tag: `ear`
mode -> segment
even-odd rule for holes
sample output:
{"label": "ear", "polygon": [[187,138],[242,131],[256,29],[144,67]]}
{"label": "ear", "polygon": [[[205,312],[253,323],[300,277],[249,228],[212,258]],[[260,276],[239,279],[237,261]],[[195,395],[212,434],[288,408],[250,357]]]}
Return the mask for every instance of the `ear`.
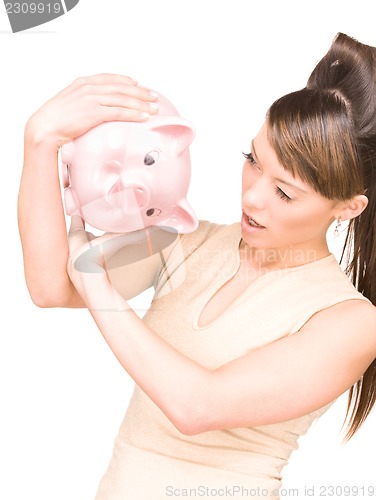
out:
{"label": "ear", "polygon": [[198,220],[192,208],[186,199],[182,199],[173,209],[173,213],[166,218],[161,220],[157,225],[167,227],[174,228],[177,232],[182,233],[188,233],[192,232],[196,230],[198,226]]}
{"label": "ear", "polygon": [[61,159],[62,163],[66,165],[70,165],[72,161],[74,145],[73,142],[68,142],[61,147]]}
{"label": "ear", "polygon": [[173,149],[178,157],[190,146],[195,136],[195,130],[192,124],[186,120],[179,117],[156,117],[156,121],[150,120],[150,130],[169,137],[171,141]]}
{"label": "ear", "polygon": [[345,202],[344,203],[343,207],[339,213],[337,219],[340,217],[342,221],[353,219],[360,215],[364,211],[368,204],[368,200],[367,196],[363,195],[357,195],[351,199]]}
{"label": "ear", "polygon": [[64,191],[64,198],[65,210],[68,216],[69,215],[78,215],[82,216],[79,209],[80,205],[75,192],[71,187],[67,187]]}
{"label": "ear", "polygon": [[70,185],[69,174],[69,167],[71,166],[73,154],[73,149],[74,147],[73,142],[68,142],[62,146],[60,150],[61,164],[61,176],[63,187],[66,188]]}

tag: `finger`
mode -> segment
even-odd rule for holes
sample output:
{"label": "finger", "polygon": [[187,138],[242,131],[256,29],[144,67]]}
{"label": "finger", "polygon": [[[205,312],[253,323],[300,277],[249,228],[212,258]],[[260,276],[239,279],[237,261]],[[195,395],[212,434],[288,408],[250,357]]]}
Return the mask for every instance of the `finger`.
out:
{"label": "finger", "polygon": [[66,87],[57,93],[55,97],[61,98],[66,96],[77,90],[77,88],[90,84],[96,85],[109,84],[113,83],[131,86],[137,86],[138,82],[130,77],[124,75],[105,73],[101,74],[79,77],[77,78]]}
{"label": "finger", "polygon": [[132,97],[119,94],[114,94],[112,95],[101,95],[98,99],[101,106],[123,108],[128,111],[144,112],[150,115],[155,115],[158,111],[158,105],[155,103],[146,102]]}
{"label": "finger", "polygon": [[158,99],[158,93],[148,88],[136,85],[127,85],[114,82],[104,84],[91,84],[85,85],[88,89],[99,95],[107,94],[109,95],[116,94],[133,97],[142,101],[148,101],[153,102]]}
{"label": "finger", "polygon": [[84,222],[84,221],[80,216],[76,215],[72,215],[71,218],[70,225],[69,234],[72,234],[78,231],[81,231],[85,229]]}
{"label": "finger", "polygon": [[137,86],[138,82],[133,79],[129,77],[124,75],[107,73],[99,74],[79,77],[72,82],[70,86],[72,90],[73,89],[87,85],[98,85],[117,84],[126,85]]}
{"label": "finger", "polygon": [[90,241],[85,231],[84,220],[80,217],[75,215],[71,217],[71,222],[68,235],[68,239],[69,251],[71,255],[77,250]]}
{"label": "finger", "polygon": [[101,106],[101,122],[121,121],[124,122],[146,122],[152,115],[148,112],[131,109],[121,107]]}
{"label": "finger", "polygon": [[115,73],[99,73],[97,74],[82,77],[80,78],[91,83],[99,84],[116,82],[117,83],[129,85],[138,85],[138,81],[126,75],[119,74]]}

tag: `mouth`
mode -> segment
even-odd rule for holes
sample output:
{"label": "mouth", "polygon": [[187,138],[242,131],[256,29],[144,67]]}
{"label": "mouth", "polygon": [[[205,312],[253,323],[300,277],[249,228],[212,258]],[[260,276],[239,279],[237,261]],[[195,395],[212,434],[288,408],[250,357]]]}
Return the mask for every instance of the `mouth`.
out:
{"label": "mouth", "polygon": [[253,227],[262,229],[266,227],[260,224],[254,219],[250,216],[243,212],[243,218],[247,221],[249,225]]}

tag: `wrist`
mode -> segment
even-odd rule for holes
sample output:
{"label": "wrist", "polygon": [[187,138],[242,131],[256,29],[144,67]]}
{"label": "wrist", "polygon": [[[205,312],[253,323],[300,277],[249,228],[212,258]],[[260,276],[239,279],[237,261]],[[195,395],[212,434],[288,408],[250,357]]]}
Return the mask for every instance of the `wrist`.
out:
{"label": "wrist", "polygon": [[55,137],[53,133],[47,130],[42,126],[38,122],[34,115],[30,117],[26,124],[24,132],[24,136],[25,148],[41,149],[46,150],[57,155],[60,146],[59,142],[61,142]]}
{"label": "wrist", "polygon": [[127,302],[120,296],[116,292],[109,281],[107,273],[103,272],[104,273],[81,273],[77,281],[74,276],[70,276],[78,292],[84,301],[87,308],[93,313],[114,312],[118,312],[129,308]]}

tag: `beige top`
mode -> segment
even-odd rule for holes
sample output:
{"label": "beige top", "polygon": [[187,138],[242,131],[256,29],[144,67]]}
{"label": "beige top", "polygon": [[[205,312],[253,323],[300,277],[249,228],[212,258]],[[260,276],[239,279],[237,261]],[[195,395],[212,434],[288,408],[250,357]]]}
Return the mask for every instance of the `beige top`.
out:
{"label": "beige top", "polygon": [[[236,273],[239,265],[240,224],[219,225],[201,221],[198,229],[193,233],[182,236],[181,245],[177,245],[157,278],[155,298],[143,319],[151,328],[178,350],[202,365],[213,369],[258,347],[298,331],[315,312],[344,300],[364,298],[353,286],[332,255],[311,263],[292,268],[276,270],[263,275],[250,284],[238,298],[214,321],[203,327],[197,326],[200,313],[216,291]],[[280,423],[250,428],[238,428],[205,432],[194,436],[187,436],[180,433],[137,385],[115,444],[113,457],[99,488],[96,500],[156,500],[179,496],[199,497],[222,496],[277,500],[281,481],[281,473],[293,450],[297,448],[299,436],[305,434],[313,421],[324,413],[330,405],[302,417]]]}

